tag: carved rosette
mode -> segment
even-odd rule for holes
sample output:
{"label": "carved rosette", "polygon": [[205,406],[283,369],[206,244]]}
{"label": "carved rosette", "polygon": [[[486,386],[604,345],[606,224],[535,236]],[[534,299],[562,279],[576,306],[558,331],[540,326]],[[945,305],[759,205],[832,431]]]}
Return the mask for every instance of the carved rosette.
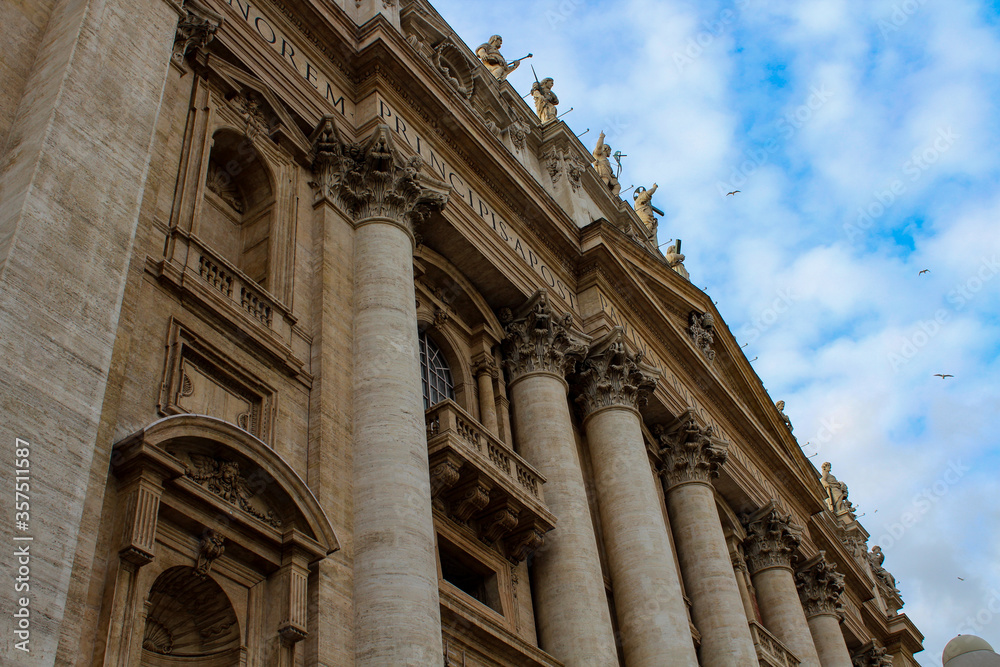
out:
{"label": "carved rosette", "polygon": [[563,377],[572,370],[576,362],[585,356],[588,348],[584,337],[572,329],[572,315],[567,313],[559,316],[550,307],[546,290],[541,290],[535,294],[516,316],[506,309],[501,315],[501,321],[505,326],[506,335],[502,343],[506,366],[511,375],[512,381],[532,372],[549,372]]}
{"label": "carved rosette", "polygon": [[222,17],[209,9],[197,0],[187,0],[184,4],[185,15],[179,18],[175,38],[172,57],[178,63],[182,62],[190,49],[203,48],[211,42],[222,23]]}
{"label": "carved rosette", "polygon": [[631,353],[625,347],[622,328],[617,328],[592,346],[588,355],[579,365],[579,370],[573,379],[577,394],[576,402],[580,405],[585,417],[602,408],[616,406],[637,409],[646,403],[648,392],[655,390],[658,374],[654,369],[641,365],[643,352]]}
{"label": "carved rosette", "polygon": [[752,575],[769,567],[781,567],[790,568],[793,555],[800,543],[802,528],[792,522],[791,514],[783,513],[773,501],[745,519],[747,535],[744,545],[748,566]]}
{"label": "carved rosette", "polygon": [[873,639],[852,656],[852,660],[854,667],[891,667],[892,663],[892,657],[887,654],[887,650],[877,639]]}
{"label": "carved rosette", "polygon": [[310,183],[315,192],[315,204],[328,199],[357,222],[372,218],[386,218],[402,223],[412,234],[416,225],[431,212],[441,210],[447,202],[450,188],[446,183],[428,177],[420,172],[424,164],[420,156],[405,157],[394,147],[391,132],[387,126],[381,124],[366,142],[356,144],[344,142],[332,115],[323,117],[311,137],[313,148],[313,179]]}
{"label": "carved rosette", "polygon": [[796,584],[803,607],[807,618],[822,614],[839,615],[841,608],[840,601],[844,588],[844,575],[838,573],[835,568],[835,564],[826,560],[824,552],[820,552],[820,555],[812,559],[798,570],[796,574]]}
{"label": "carved rosette", "polygon": [[670,427],[658,426],[654,429],[661,447],[660,452],[663,462],[661,471],[667,481],[667,488],[690,482],[710,483],[711,479],[719,475],[719,470],[728,457],[728,443],[713,437],[713,427],[699,425],[693,410],[688,410]]}

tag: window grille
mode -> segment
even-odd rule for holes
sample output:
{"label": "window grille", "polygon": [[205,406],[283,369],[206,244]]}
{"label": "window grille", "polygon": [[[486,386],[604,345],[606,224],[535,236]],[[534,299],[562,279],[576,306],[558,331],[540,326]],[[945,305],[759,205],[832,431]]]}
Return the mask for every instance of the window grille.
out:
{"label": "window grille", "polygon": [[425,410],[445,399],[454,399],[454,387],[450,370],[442,352],[433,340],[427,336],[426,332],[420,332],[419,337],[422,391]]}

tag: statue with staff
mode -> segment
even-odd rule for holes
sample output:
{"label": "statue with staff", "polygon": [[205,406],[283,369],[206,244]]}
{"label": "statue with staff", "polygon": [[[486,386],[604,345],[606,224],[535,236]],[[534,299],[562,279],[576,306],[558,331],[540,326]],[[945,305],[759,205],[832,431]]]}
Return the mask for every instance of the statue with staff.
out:
{"label": "statue with staff", "polygon": [[551,78],[547,77],[539,81],[532,65],[532,71],[535,77],[535,83],[532,84],[531,93],[535,103],[537,113],[540,120],[543,124],[556,119],[557,115],[556,107],[559,103],[558,97],[551,91],[555,81]]}
{"label": "statue with staff", "polygon": [[502,55],[499,50],[502,45],[502,36],[493,34],[487,42],[481,45],[476,49],[476,53],[482,62],[498,81],[505,81],[508,75],[519,67],[520,61],[532,57],[531,53],[521,58],[508,62]]}
{"label": "statue with staff", "polygon": [[664,216],[664,212],[650,204],[653,195],[659,186],[655,182],[652,187],[648,189],[641,186],[635,189],[633,196],[634,202],[633,208],[651,236],[655,236],[658,223],[654,213]]}
{"label": "statue with staff", "polygon": [[[592,162],[597,172],[599,177],[609,189],[612,195],[618,195],[621,188],[620,184],[614,170],[611,166],[610,161],[612,151],[610,146],[604,143],[605,134],[602,130],[600,134],[597,145],[594,150]],[[616,159],[620,158],[620,152]]]}

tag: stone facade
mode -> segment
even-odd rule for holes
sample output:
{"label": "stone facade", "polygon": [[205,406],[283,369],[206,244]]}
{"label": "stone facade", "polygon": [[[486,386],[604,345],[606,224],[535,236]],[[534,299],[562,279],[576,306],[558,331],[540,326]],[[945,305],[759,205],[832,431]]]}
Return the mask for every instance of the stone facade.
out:
{"label": "stone facade", "polygon": [[[693,667],[911,665],[923,637],[902,612],[895,584],[853,513],[830,506],[829,487],[801,452],[710,299],[671,269],[648,225],[593,166],[593,154],[562,120],[539,118],[508,81],[489,69],[424,0],[313,2],[218,0],[16,0],[0,7],[0,19],[20,41],[0,58],[5,85],[0,105],[0,442],[30,479],[30,516],[15,534],[30,552],[30,584],[22,597],[0,596],[5,626],[1,663],[38,665],[445,666],[651,667],[664,661]],[[18,556],[8,547],[0,558],[3,573],[17,572]]]}

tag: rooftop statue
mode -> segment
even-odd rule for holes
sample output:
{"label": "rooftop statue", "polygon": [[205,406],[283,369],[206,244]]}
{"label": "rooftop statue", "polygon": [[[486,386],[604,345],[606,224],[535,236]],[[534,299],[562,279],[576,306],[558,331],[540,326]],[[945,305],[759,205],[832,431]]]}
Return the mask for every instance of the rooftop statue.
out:
{"label": "rooftop statue", "polygon": [[[508,63],[499,50],[502,45],[502,37],[499,35],[494,35],[489,38],[488,42],[481,45],[476,49],[476,54],[493,75],[499,81],[505,81],[508,75],[519,67],[520,62],[523,58]],[[531,57],[531,53],[529,55],[525,57]]]}
{"label": "rooftop statue", "polygon": [[554,80],[548,77],[532,84],[531,93],[534,100],[538,116],[543,124],[556,119],[557,116],[556,107],[559,103],[558,97],[551,90],[554,84]]}
{"label": "rooftop statue", "polygon": [[685,255],[679,253],[678,248],[678,244],[671,244],[664,255],[670,268],[686,279],[689,279],[689,274],[683,264],[685,257]]}
{"label": "rooftop statue", "polygon": [[642,188],[637,188],[634,198],[634,209],[640,219],[650,234],[654,234],[657,227],[657,220],[654,214],[655,209],[650,202],[658,186],[655,182],[652,187],[648,189]]}
{"label": "rooftop statue", "polygon": [[828,506],[833,512],[838,513],[844,511],[854,511],[852,504],[848,499],[848,488],[846,484],[840,481],[830,473],[831,465],[829,462],[823,462],[822,467],[821,482],[827,495],[826,500]]}
{"label": "rooftop statue", "polygon": [[786,425],[790,432],[793,432],[793,428],[792,424],[790,420],[784,411],[785,401],[781,400],[776,402],[775,406],[778,411],[783,422]]}
{"label": "rooftop statue", "polygon": [[610,145],[604,144],[605,134],[602,130],[598,142],[593,152],[593,163],[597,171],[599,177],[610,190],[613,195],[618,195],[620,191],[620,184],[610,163],[610,158],[612,153]]}

